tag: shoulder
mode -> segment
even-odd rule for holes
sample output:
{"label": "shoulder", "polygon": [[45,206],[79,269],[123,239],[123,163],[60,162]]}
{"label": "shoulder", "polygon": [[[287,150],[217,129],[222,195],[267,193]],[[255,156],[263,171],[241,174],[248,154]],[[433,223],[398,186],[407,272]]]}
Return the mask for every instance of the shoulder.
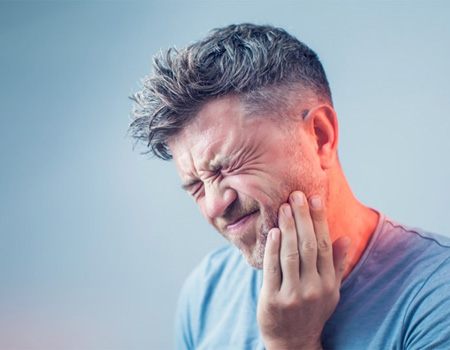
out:
{"label": "shoulder", "polygon": [[450,238],[443,235],[433,233],[420,229],[401,224],[381,214],[379,223],[375,232],[359,263],[344,282],[343,287],[351,290],[365,288],[364,284],[368,283],[379,286],[379,288],[386,288],[386,281],[390,279],[390,293],[394,296],[398,297],[402,296],[410,300],[412,296],[423,291],[423,287],[436,280],[436,275],[450,273]]}
{"label": "shoulder", "polygon": [[[408,349],[441,348],[450,348],[450,283],[450,237],[421,229],[401,224],[386,217],[382,240],[385,247],[389,245],[393,266],[402,266],[402,271],[395,269],[403,282],[399,283],[408,297],[405,305],[406,309],[402,320],[404,336],[403,341],[403,348]],[[397,260],[400,264],[396,265]]]}
{"label": "shoulder", "polygon": [[385,252],[389,252],[394,264],[396,261],[405,263],[408,262],[417,269],[425,270],[430,274],[435,268],[449,266],[448,262],[450,257],[450,237],[440,234],[427,231],[423,229],[402,224],[395,221],[389,218],[385,218],[380,234],[378,238],[377,247]]}
{"label": "shoulder", "polygon": [[227,245],[214,250],[206,255],[187,277],[181,290],[181,294],[192,302],[196,300],[200,303],[205,299],[216,289],[222,284],[229,286],[233,284],[232,281],[238,279],[244,271],[251,269],[246,263],[239,251],[231,245]]}
{"label": "shoulder", "polygon": [[238,250],[230,245],[226,245],[218,248],[212,251],[206,255],[188,276],[187,281],[192,281],[196,284],[199,280],[204,282],[219,278],[226,274],[234,267],[242,265],[243,263],[241,255]]}
{"label": "shoulder", "polygon": [[437,246],[442,248],[445,250],[450,249],[450,237],[445,235],[440,234],[427,231],[421,228],[408,226],[397,222],[385,216],[385,225],[387,230],[390,230],[401,234],[405,234],[410,236],[409,238],[415,239],[424,242],[428,242],[432,246]]}

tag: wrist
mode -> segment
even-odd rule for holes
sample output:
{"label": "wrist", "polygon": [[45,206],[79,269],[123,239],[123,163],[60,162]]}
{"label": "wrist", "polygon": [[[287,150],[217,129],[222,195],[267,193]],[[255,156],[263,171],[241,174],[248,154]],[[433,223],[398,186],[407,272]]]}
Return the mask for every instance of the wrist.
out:
{"label": "wrist", "polygon": [[323,350],[322,346],[320,345],[318,346],[310,346],[312,347],[305,346],[293,348],[294,347],[279,347],[275,346],[271,347],[265,347],[266,350]]}
{"label": "wrist", "polygon": [[281,344],[266,344],[265,347],[266,350],[323,350],[323,348],[320,342],[315,343],[299,345]]}

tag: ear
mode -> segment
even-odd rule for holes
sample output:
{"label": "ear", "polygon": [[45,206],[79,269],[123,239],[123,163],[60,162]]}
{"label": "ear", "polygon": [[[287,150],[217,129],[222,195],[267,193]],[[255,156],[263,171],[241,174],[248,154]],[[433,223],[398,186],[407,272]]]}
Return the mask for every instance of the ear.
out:
{"label": "ear", "polygon": [[335,111],[330,105],[322,105],[311,110],[305,121],[308,125],[308,129],[312,136],[315,142],[315,147],[322,169],[328,169],[336,165],[337,161],[338,130],[337,116]]}

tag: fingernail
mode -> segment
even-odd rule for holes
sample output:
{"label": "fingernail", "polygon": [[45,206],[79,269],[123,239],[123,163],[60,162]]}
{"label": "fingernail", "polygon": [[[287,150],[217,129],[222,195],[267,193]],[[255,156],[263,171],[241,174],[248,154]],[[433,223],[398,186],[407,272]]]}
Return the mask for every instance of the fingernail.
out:
{"label": "fingernail", "polygon": [[299,192],[295,192],[293,195],[294,202],[299,205],[304,205],[305,201],[304,196],[303,194]]}
{"label": "fingernail", "polygon": [[291,209],[290,205],[285,205],[283,209],[284,214],[288,216],[292,215],[291,214]]}
{"label": "fingernail", "polygon": [[311,202],[311,206],[315,209],[321,209],[322,207],[322,201],[320,197],[318,196],[312,196],[310,202]]}
{"label": "fingernail", "polygon": [[270,239],[273,241],[277,241],[279,236],[279,231],[275,229],[276,230],[271,230],[270,233]]}

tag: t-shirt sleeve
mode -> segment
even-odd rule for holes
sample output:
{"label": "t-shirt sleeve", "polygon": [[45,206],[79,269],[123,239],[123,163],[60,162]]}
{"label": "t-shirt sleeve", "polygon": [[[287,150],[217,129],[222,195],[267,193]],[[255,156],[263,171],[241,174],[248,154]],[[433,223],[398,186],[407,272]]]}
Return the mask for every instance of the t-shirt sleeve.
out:
{"label": "t-shirt sleeve", "polygon": [[413,299],[409,307],[404,323],[404,349],[410,350],[441,349],[450,349],[450,258],[447,258],[428,278],[420,290]]}

